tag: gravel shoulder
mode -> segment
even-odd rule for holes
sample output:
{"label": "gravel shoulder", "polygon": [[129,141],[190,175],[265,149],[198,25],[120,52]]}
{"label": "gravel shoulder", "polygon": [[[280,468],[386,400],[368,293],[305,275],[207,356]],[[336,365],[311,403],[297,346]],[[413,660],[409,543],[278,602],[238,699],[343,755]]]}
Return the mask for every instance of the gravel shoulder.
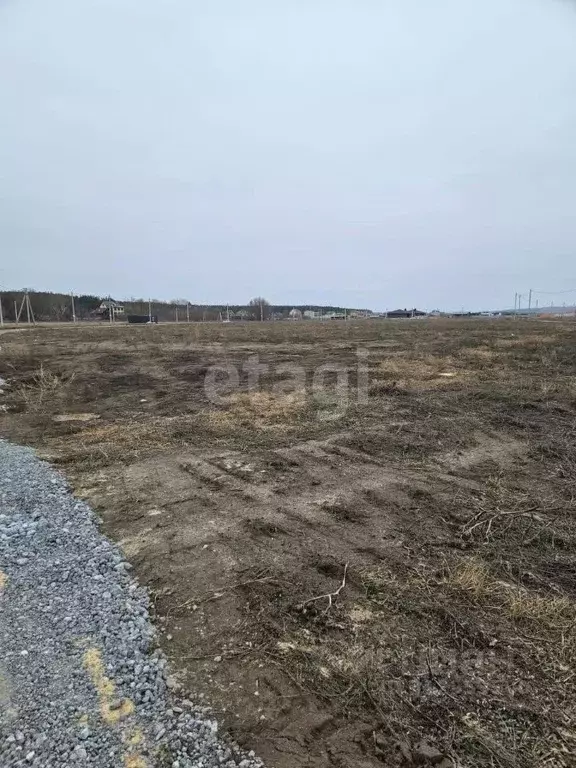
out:
{"label": "gravel shoulder", "polygon": [[252,753],[248,754],[218,735],[218,725],[207,709],[198,707],[188,700],[179,700],[170,686],[166,660],[156,646],[147,595],[130,576],[130,567],[119,549],[99,532],[96,517],[89,506],[73,497],[64,479],[30,450],[0,440],[0,766],[88,766],[138,768],[161,766],[207,768],[261,768],[262,764]]}

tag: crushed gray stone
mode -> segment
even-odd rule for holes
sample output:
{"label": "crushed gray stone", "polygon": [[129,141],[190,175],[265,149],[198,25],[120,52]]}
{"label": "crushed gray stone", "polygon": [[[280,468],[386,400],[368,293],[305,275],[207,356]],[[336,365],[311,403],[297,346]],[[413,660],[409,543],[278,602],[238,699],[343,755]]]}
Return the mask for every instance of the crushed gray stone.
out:
{"label": "crushed gray stone", "polygon": [[130,576],[130,567],[119,549],[97,529],[98,519],[88,505],[74,497],[64,479],[47,464],[37,459],[32,450],[0,441],[0,765],[4,767],[70,768],[78,766],[153,768],[158,765],[186,768],[262,768],[262,762],[219,734],[218,725],[208,708],[178,700],[174,691],[167,686],[168,670],[166,659],[156,645],[147,593]]}

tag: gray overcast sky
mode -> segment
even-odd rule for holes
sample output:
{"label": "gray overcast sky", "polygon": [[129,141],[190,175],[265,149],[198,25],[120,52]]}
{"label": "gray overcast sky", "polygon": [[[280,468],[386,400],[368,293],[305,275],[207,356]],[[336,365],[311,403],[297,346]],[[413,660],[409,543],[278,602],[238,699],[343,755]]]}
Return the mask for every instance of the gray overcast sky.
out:
{"label": "gray overcast sky", "polygon": [[0,281],[4,286],[206,301],[244,302],[257,293],[279,303],[340,303],[377,308],[414,305],[430,308],[511,306],[515,290],[576,288],[576,5],[566,0],[265,0],[50,0],[0,0]]}

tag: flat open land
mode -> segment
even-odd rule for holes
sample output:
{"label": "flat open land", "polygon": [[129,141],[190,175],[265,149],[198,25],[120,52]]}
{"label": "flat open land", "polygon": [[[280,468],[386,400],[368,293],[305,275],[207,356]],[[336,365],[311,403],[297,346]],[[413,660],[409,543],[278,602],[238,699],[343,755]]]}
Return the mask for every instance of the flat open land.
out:
{"label": "flat open land", "polygon": [[[235,739],[262,756],[270,768],[376,768],[411,765],[530,767],[576,766],[576,324],[570,320],[469,320],[259,323],[146,326],[65,326],[4,331],[0,337],[0,376],[8,381],[0,398],[0,435],[34,447],[64,472],[77,492],[101,513],[104,531],[121,544],[139,579],[152,592],[162,645],[185,695],[208,702]],[[319,387],[319,367],[340,365],[339,397],[332,372]],[[219,387],[219,398],[207,397],[206,376]],[[228,375],[214,375],[213,365],[228,366]],[[263,369],[256,382],[256,355]]]}

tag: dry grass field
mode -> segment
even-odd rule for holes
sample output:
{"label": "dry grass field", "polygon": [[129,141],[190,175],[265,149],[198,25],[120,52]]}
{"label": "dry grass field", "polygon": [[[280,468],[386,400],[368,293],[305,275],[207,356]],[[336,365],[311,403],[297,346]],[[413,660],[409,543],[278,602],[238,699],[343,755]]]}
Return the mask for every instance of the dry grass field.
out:
{"label": "dry grass field", "polygon": [[[104,531],[122,544],[141,582],[151,590],[163,648],[172,660],[177,685],[208,702],[234,738],[260,754],[271,768],[377,768],[407,765],[542,767],[576,766],[576,325],[572,321],[480,320],[215,325],[45,327],[0,334],[0,376],[8,381],[0,398],[0,435],[34,447],[66,474],[76,491],[101,513]],[[203,385],[212,365],[235,366],[240,384],[211,403]],[[324,389],[312,389],[312,373],[328,362],[348,371],[348,407],[342,407],[329,374]],[[264,370],[258,387],[252,387],[247,363],[257,355]],[[279,386],[295,365],[307,378]],[[367,398],[356,398],[356,386],[367,387]]]}

